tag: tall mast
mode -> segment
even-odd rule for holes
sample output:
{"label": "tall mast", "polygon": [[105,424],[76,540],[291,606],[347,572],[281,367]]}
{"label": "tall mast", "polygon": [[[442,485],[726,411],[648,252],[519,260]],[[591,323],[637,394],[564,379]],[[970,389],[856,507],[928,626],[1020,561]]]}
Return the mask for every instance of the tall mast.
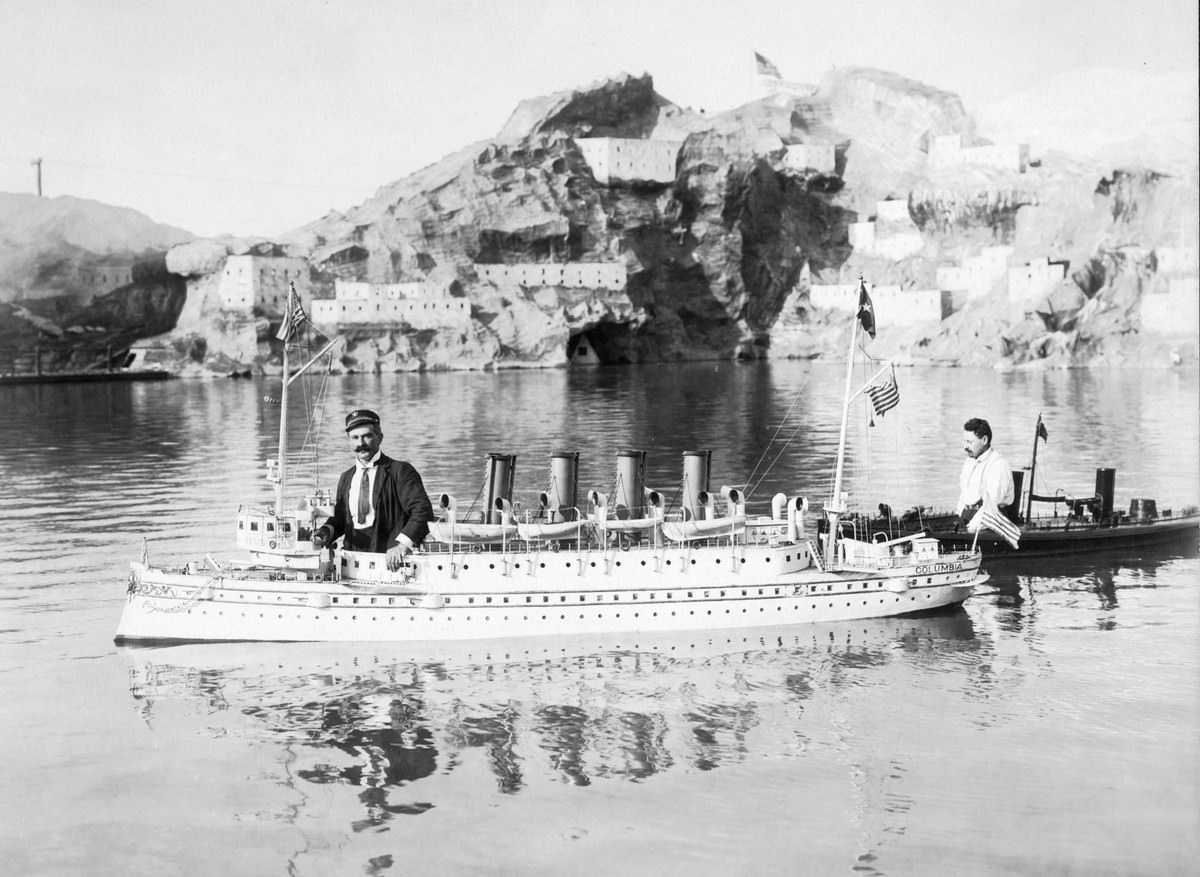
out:
{"label": "tall mast", "polygon": [[1030,519],[1035,482],[1036,462],[1039,440],[1042,428],[1042,417],[1040,412],[1035,427],[1027,497],[1024,515],[1024,519],[1027,523]]}
{"label": "tall mast", "polygon": [[[275,509],[275,516],[283,515],[286,484],[286,465],[288,406],[289,362],[290,332],[289,337],[284,340],[282,359],[282,374],[280,404],[280,415],[278,449],[278,476],[275,487],[276,498]],[[288,307],[292,304],[289,298]]]}
{"label": "tall mast", "polygon": [[[853,318],[847,360],[846,377],[833,491],[831,499],[825,510],[829,524],[825,549],[825,563],[828,568],[833,562],[835,553],[840,514],[845,510],[841,508],[841,500],[844,464],[853,371],[855,345],[860,317],[856,306]],[[863,286],[863,280],[860,275],[860,291]]]}

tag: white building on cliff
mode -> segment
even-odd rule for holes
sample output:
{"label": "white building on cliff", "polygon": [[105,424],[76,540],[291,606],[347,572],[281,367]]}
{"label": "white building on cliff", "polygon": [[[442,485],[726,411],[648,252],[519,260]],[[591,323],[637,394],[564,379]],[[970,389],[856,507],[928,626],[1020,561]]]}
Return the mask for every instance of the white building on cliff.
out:
{"label": "white building on cliff", "polygon": [[99,292],[107,291],[133,282],[132,273],[132,263],[123,261],[88,265],[77,268],[78,282],[92,291]]}
{"label": "white building on cliff", "polygon": [[[868,283],[868,289],[874,309],[877,327],[913,325],[928,322],[938,322],[950,315],[952,306],[950,293],[934,289],[902,289],[898,286],[884,285],[872,286]],[[814,284],[810,286],[809,297],[811,304],[815,307],[849,313],[857,312],[859,298],[858,283],[848,284]]]}
{"label": "white building on cliff", "polygon": [[959,265],[937,267],[936,274],[938,289],[952,293],[955,309],[960,308],[965,302],[979,299],[991,293],[1006,276],[1008,271],[1008,262],[1014,251],[1012,246],[991,246],[983,248],[978,255],[968,257]]}
{"label": "white building on cliff", "polygon": [[289,285],[294,283],[303,305],[308,308],[311,298],[308,262],[299,258],[245,254],[227,256],[218,280],[218,292],[223,310],[246,313],[258,312],[269,317],[281,317],[286,303]]}
{"label": "white building on cliff", "polygon": [[677,159],[683,140],[645,140],[621,138],[576,138],[575,142],[589,165],[597,182],[605,186],[618,182],[650,182],[666,184],[675,182]]}
{"label": "white building on cliff", "polygon": [[1164,335],[1195,335],[1197,327],[1200,323],[1200,276],[1170,276],[1164,289],[1160,286],[1143,295],[1139,307],[1142,331]]}
{"label": "white building on cliff", "polygon": [[836,164],[834,144],[814,141],[804,143],[787,145],[785,151],[782,162],[785,168],[800,171],[810,170],[825,174],[834,173]]}
{"label": "white building on cliff", "polygon": [[1165,335],[1194,334],[1200,322],[1200,249],[1194,244],[1184,244],[1180,246],[1155,248],[1155,257],[1158,276],[1143,295],[1139,306],[1142,331]]}
{"label": "white building on cliff", "polygon": [[1036,303],[1046,296],[1060,283],[1065,279],[1068,263],[1064,261],[1052,261],[1045,257],[1041,257],[1021,266],[1011,267],[1008,271],[1008,293],[1010,301],[1028,303]]}
{"label": "white building on cliff", "polygon": [[858,252],[881,256],[897,262],[920,251],[924,245],[923,236],[910,215],[907,200],[894,199],[877,202],[875,220],[852,223],[848,226],[849,243]]}
{"label": "white building on cliff", "polygon": [[962,134],[949,134],[935,137],[928,153],[927,164],[933,168],[941,168],[965,165],[984,166],[1020,173],[1026,172],[1029,162],[1029,144],[1004,144],[973,147],[962,147]]}
{"label": "white building on cliff", "polygon": [[470,322],[470,300],[463,297],[455,297],[424,282],[408,282],[381,284],[335,279],[335,299],[313,300],[311,310],[312,321],[318,325],[335,326],[367,325],[390,326],[402,323],[417,329],[434,329],[464,327]]}
{"label": "white building on cliff", "polygon": [[624,262],[569,262],[565,263],[523,263],[515,264],[493,263],[476,263],[474,267],[479,279],[501,286],[505,285],[526,287],[545,286],[562,286],[574,288],[624,290],[627,282],[627,270]]}

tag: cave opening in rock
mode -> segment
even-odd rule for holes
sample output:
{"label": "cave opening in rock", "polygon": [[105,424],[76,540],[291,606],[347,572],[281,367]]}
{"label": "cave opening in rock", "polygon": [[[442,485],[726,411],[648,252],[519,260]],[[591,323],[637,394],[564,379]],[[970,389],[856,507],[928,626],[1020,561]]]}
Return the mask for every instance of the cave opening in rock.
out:
{"label": "cave opening in rock", "polygon": [[572,366],[584,366],[628,364],[634,361],[629,354],[631,335],[631,328],[626,325],[614,323],[604,323],[570,335],[567,345],[567,363]]}

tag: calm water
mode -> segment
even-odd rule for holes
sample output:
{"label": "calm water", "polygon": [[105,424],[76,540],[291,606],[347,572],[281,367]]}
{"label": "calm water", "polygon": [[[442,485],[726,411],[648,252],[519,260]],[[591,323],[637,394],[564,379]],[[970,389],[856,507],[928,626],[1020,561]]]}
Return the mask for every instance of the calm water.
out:
{"label": "calm water", "polygon": [[[263,381],[0,387],[0,528],[0,746],[0,871],[15,874],[1190,874],[1200,859],[1200,564],[1195,555],[1101,556],[1000,573],[959,611],[927,618],[581,642],[550,638],[457,646],[219,645],[118,651],[112,644],[128,567],[146,538],[152,559],[177,561],[232,551],[231,514],[238,502],[270,499],[262,462],[276,444],[276,385]],[[713,450],[713,484],[749,484],[763,510],[777,490],[821,500],[830,488],[842,374],[839,366],[713,364],[641,369],[337,378],[330,386],[329,416],[316,434],[326,484],[350,459],[338,424],[349,406],[370,405],[384,414],[385,450],[417,464],[431,492],[449,491],[465,506],[478,494],[485,452],[517,453],[517,498],[530,502],[545,485],[551,451],[581,451],[580,488],[611,489],[618,449],[649,451],[649,485],[675,493],[683,450]],[[1039,411],[1050,431],[1039,492],[1091,493],[1098,465],[1117,468],[1117,505],[1154,497],[1160,509],[1200,500],[1200,382],[1195,371],[1019,374],[964,370],[900,370],[901,405],[872,427],[855,417],[847,477],[860,505],[950,504],[955,498],[962,420],[986,415],[1013,465],[1027,464]]]}

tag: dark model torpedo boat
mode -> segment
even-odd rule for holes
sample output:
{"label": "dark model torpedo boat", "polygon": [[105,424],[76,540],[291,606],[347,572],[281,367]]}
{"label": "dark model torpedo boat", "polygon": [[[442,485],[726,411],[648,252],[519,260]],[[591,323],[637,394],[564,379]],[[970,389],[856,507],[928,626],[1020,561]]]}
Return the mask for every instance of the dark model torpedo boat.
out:
{"label": "dark model torpedo boat", "polygon": [[1078,497],[1060,489],[1051,494],[1035,493],[1038,442],[1048,436],[1040,414],[1035,429],[1034,444],[1030,467],[1014,472],[1014,495],[1018,498],[1014,532],[1019,528],[1016,546],[997,530],[985,528],[972,533],[952,510],[915,508],[895,516],[887,505],[881,505],[877,516],[852,515],[840,525],[858,539],[891,539],[922,532],[936,539],[945,548],[976,545],[987,556],[1003,556],[1013,559],[1028,557],[1085,554],[1099,551],[1158,548],[1194,549],[1200,539],[1200,509],[1194,506],[1158,509],[1156,499],[1132,498],[1127,510],[1115,506],[1116,469],[1097,468],[1093,494]]}

